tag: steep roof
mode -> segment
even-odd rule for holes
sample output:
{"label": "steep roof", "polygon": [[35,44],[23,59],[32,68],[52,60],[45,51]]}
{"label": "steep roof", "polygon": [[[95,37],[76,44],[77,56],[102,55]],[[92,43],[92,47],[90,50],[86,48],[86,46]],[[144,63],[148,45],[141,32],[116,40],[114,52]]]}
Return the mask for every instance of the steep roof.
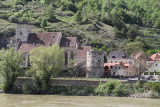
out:
{"label": "steep roof", "polygon": [[132,59],[130,56],[123,51],[113,51],[109,53],[107,57],[107,59]]}
{"label": "steep roof", "polygon": [[155,53],[157,54],[153,54],[150,58],[153,60],[160,60],[160,53]]}
{"label": "steep roof", "polygon": [[135,59],[137,59],[150,61],[153,60],[147,56],[145,52],[141,51],[139,51],[134,53],[133,52],[132,57]]}
{"label": "steep roof", "polygon": [[34,45],[32,44],[22,43],[22,44],[18,50],[23,53],[27,53],[32,50],[32,49],[38,47],[43,46],[45,45],[39,44]]}
{"label": "steep roof", "polygon": [[[104,63],[104,68],[106,66],[111,67],[112,66],[113,67],[119,65],[124,69],[127,71],[130,69],[132,72],[136,72],[135,68],[132,67],[131,64],[127,63]],[[111,70],[110,68],[109,70]]]}
{"label": "steep roof", "polygon": [[84,58],[82,57],[86,58],[87,56],[87,51],[90,51],[91,50],[91,46],[86,46],[79,48],[76,53],[76,57],[79,58],[77,57]]}
{"label": "steep roof", "polygon": [[42,44],[47,45],[56,44],[60,44],[58,42],[60,41],[61,37],[61,32],[46,32],[44,33],[30,33],[28,39],[27,43],[34,44]]}
{"label": "steep roof", "polygon": [[60,46],[63,47],[69,47],[72,46],[70,47],[76,46],[77,42],[77,41],[76,37],[65,37],[61,39]]}

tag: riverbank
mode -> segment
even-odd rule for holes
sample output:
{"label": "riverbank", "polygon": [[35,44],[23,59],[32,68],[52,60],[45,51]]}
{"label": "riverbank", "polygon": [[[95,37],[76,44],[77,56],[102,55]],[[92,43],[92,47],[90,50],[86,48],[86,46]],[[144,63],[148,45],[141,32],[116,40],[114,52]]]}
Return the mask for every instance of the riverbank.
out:
{"label": "riverbank", "polygon": [[[110,81],[102,81],[104,82],[99,81],[99,83],[96,79],[96,81],[91,80],[93,81],[83,80],[74,80],[67,82],[66,83],[67,79],[63,84],[60,84],[60,82],[54,81],[55,83],[50,85],[46,91],[42,91],[38,88],[40,87],[35,86],[31,80],[29,81],[25,79],[23,79],[23,82],[20,78],[21,82],[20,83],[15,85],[11,90],[9,93],[16,94],[43,94],[56,95],[60,95],[83,96],[104,96],[121,97],[125,97],[144,98],[160,98],[160,83],[156,83],[142,82],[139,81],[135,82],[128,82],[112,80]],[[90,82],[92,82],[95,84],[92,84],[92,86]],[[17,82],[18,81],[14,82],[17,83]],[[74,83],[78,82],[77,83],[77,84]],[[86,85],[89,84],[90,84],[90,85]],[[61,82],[63,82],[62,80]],[[51,83],[53,83],[52,81]],[[3,92],[2,90],[1,92]],[[96,82],[96,85],[95,83]],[[84,83],[86,84],[83,84]]]}

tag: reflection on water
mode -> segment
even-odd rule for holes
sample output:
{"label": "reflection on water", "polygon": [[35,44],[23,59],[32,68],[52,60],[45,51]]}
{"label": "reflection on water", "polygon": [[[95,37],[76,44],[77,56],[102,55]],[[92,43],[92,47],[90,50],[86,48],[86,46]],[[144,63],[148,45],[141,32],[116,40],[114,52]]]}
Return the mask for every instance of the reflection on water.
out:
{"label": "reflection on water", "polygon": [[64,96],[46,95],[19,95],[13,94],[15,95],[7,94],[1,94],[0,97],[0,107],[160,107],[160,99],[150,99],[142,98],[144,99],[138,98],[133,98],[115,97],[106,97],[88,96]]}

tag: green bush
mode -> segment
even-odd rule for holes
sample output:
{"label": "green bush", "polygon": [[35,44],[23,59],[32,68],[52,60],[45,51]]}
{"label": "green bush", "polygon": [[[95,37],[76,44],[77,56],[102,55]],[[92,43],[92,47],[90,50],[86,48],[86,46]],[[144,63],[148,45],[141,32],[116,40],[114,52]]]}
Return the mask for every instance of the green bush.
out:
{"label": "green bush", "polygon": [[18,19],[14,16],[10,16],[9,19],[10,22],[18,22]]}
{"label": "green bush", "polygon": [[127,92],[126,91],[124,88],[124,85],[120,84],[117,86],[116,87],[113,91],[112,94],[115,96],[122,96],[126,95]]}
{"label": "green bush", "polygon": [[32,87],[33,87],[30,83],[26,82],[24,84],[23,82],[22,89],[22,93],[25,94],[31,94],[33,90]]}
{"label": "green bush", "polygon": [[87,95],[94,94],[94,87],[90,86],[62,86],[56,85],[52,87],[51,90],[52,93],[55,94],[70,95],[74,95],[81,96],[84,95],[82,96]]}
{"label": "green bush", "polygon": [[148,92],[147,91],[146,97],[149,98],[158,98],[159,97],[159,93],[155,91],[151,90]]}
{"label": "green bush", "polygon": [[133,84],[133,87],[134,93],[143,93],[144,91],[144,84],[140,81],[135,81],[137,82]]}
{"label": "green bush", "polygon": [[152,88],[151,87],[152,90],[160,93],[160,83],[159,82],[155,83],[157,82],[150,83],[152,84],[151,86]]}
{"label": "green bush", "polygon": [[55,87],[54,85],[51,89],[51,92],[54,94],[66,94],[67,92],[67,88],[64,86],[55,85]]}
{"label": "green bush", "polygon": [[77,12],[77,7],[71,2],[66,2],[65,5],[66,9],[74,12]]}
{"label": "green bush", "polygon": [[133,84],[133,87],[136,89],[142,88],[142,86],[143,86],[141,81],[135,81],[137,82]]}
{"label": "green bush", "polygon": [[0,14],[0,18],[7,19],[12,15],[9,14]]}
{"label": "green bush", "polygon": [[22,17],[21,20],[21,22],[26,23],[30,21],[29,17]]}
{"label": "green bush", "polygon": [[95,94],[100,95],[105,95],[120,96],[124,96],[128,93],[127,92],[124,87],[124,86],[121,82],[115,81],[110,81],[105,84],[100,84],[95,90]]}

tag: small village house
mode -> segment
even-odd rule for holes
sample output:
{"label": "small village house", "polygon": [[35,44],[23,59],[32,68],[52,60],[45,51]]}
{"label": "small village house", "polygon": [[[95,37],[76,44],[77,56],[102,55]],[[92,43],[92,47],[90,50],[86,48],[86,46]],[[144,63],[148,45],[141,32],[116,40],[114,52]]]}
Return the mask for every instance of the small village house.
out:
{"label": "small village house", "polygon": [[136,76],[136,71],[132,66],[134,63],[134,59],[124,52],[122,51],[113,51],[109,53],[107,57],[107,63],[104,63],[104,71],[105,69],[104,73],[105,71],[104,76],[107,77],[131,77]]}
{"label": "small village house", "polygon": [[148,62],[148,66],[147,70],[143,73],[142,77],[149,79],[153,79],[159,81],[160,77],[160,53],[155,53],[157,54],[153,54],[150,58],[153,60]]}

